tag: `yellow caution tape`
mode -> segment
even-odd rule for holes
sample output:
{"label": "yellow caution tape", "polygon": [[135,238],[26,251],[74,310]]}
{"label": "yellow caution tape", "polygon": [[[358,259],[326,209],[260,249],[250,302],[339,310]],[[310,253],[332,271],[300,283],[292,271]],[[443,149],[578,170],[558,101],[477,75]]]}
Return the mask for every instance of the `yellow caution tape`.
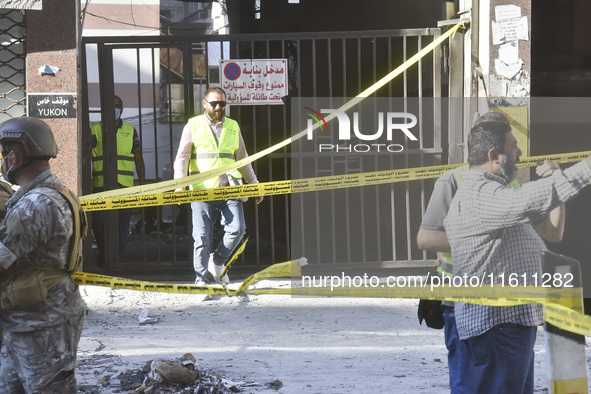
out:
{"label": "yellow caution tape", "polygon": [[[90,200],[81,199],[81,204],[87,211],[167,205],[186,203],[197,201],[207,201],[286,194],[375,185],[432,178],[437,178],[447,171],[464,164],[452,164],[450,165],[443,165],[371,172],[282,181],[236,186],[178,192],[149,194]],[[559,163],[567,163],[581,160],[590,155],[591,151],[564,154],[536,156],[524,158],[518,163],[518,167],[536,166],[539,161],[549,160]]]}
{"label": "yellow caution tape", "polygon": [[234,262],[238,259],[239,255],[243,253],[245,249],[247,241],[248,241],[248,237],[246,237],[240,246],[239,246],[230,259],[223,270],[220,276],[220,282],[225,291],[228,296],[231,296],[230,291],[227,287],[227,283],[223,279]]}
{"label": "yellow caution tape", "polygon": [[223,277],[228,271],[232,265],[244,251],[249,238],[247,236],[242,243],[236,250],[226,265],[221,275]]}
{"label": "yellow caution tape", "polygon": [[302,277],[301,266],[306,264],[306,258],[276,264],[254,274],[245,280],[235,289],[217,285],[209,286],[179,285],[156,283],[78,272],[73,275],[77,284],[100,286],[139,291],[190,294],[203,294],[236,296],[244,293],[256,295],[269,294],[282,295],[305,296],[358,297],[388,298],[438,299],[496,306],[509,306],[535,303],[544,305],[544,319],[556,327],[585,336],[591,336],[591,317],[560,304],[571,305],[580,304],[581,288],[546,288],[530,286],[524,287],[503,287],[486,285],[474,288],[456,287],[438,287],[432,288],[427,283],[423,286],[392,287],[381,285],[373,287],[297,287],[248,289],[252,284],[263,279],[288,277],[299,281]]}
{"label": "yellow caution tape", "polygon": [[558,381],[552,381],[552,388],[551,393],[564,394],[588,394],[589,391],[588,386],[588,380],[585,378],[578,379],[573,379]]}
{"label": "yellow caution tape", "polygon": [[[306,129],[285,140],[262,151],[228,165],[199,174],[187,177],[158,183],[102,192],[80,197],[80,201],[95,200],[100,200],[125,196],[130,196],[148,194],[154,194],[172,190],[194,184],[203,182],[242,167],[279,149],[284,147],[308,134],[308,129]],[[353,107],[375,92],[413,65],[455,33],[465,23],[461,21],[452,28],[431,43],[394,70],[389,73],[371,86],[343,105],[338,110],[345,111]],[[337,116],[333,114],[331,114],[324,119],[328,122]],[[313,130],[320,127],[315,123]]]}
{"label": "yellow caution tape", "polygon": [[[291,261],[273,265],[247,278],[236,290],[220,285],[197,286],[195,285],[179,285],[132,280],[131,279],[101,275],[81,272],[77,272],[72,275],[75,281],[79,285],[85,285],[107,287],[118,289],[152,292],[166,293],[223,295],[234,296],[244,293],[248,286],[262,279],[278,277],[283,277],[298,273],[301,259]],[[235,255],[240,254],[244,249],[236,251]]]}
{"label": "yellow caution tape", "polygon": [[[113,209],[172,204],[196,201],[202,201],[325,190],[432,178],[440,176],[446,171],[460,165],[448,165],[315,178],[173,193],[162,193],[210,179],[242,167],[307,135],[307,129],[287,139],[260,152],[226,166],[193,176],[147,185],[109,191],[79,197],[86,210]],[[394,287],[337,289],[323,288],[290,288],[283,289],[254,289],[247,292],[253,294],[275,294],[378,297],[445,299],[502,306],[530,303],[542,303],[545,307],[545,319],[557,327],[584,335],[591,335],[591,318],[562,305],[547,301],[551,297],[564,294],[562,289],[510,289],[511,297],[507,297],[507,289],[485,289],[486,296],[482,297],[483,289],[439,289],[427,292],[422,288]],[[205,294],[234,296],[246,292],[250,285],[262,279],[277,277],[301,277],[300,265],[305,264],[304,258],[271,266],[247,278],[236,290],[228,289],[226,285],[216,286],[175,285],[142,281],[78,272],[73,275],[77,284],[101,286],[140,291],[193,294]],[[464,22],[460,22],[397,68],[338,109],[343,112],[353,107],[407,69],[457,31]],[[580,160],[588,156],[591,151],[561,155],[530,157],[519,163],[518,167],[534,166],[538,161],[547,160],[563,163]],[[336,116],[331,114],[324,119],[328,122]],[[244,250],[244,243],[237,254]]]}
{"label": "yellow caution tape", "polygon": [[556,303],[545,303],[544,314],[544,319],[555,326],[571,332],[586,336],[591,336],[591,317],[580,312],[578,312]]}
{"label": "yellow caution tape", "polygon": [[174,293],[187,294],[198,294],[225,295],[227,291],[221,286],[172,285],[174,284],[155,283],[144,281],[139,281],[123,278],[100,275],[81,272],[75,272],[73,276],[77,284],[82,285],[109,287],[117,289],[133,290],[149,292]]}
{"label": "yellow caution tape", "polygon": [[[221,285],[198,286],[194,285],[175,285],[132,280],[128,279],[80,272],[77,272],[72,275],[78,285],[90,285],[115,288],[120,289],[154,292],[192,294],[226,295],[231,296],[236,292],[227,288],[227,284],[222,280]],[[248,236],[234,253],[226,265],[221,275],[222,279],[232,265],[244,251],[248,240]]]}
{"label": "yellow caution tape", "polygon": [[296,277],[301,275],[300,266],[306,263],[306,259],[302,258],[303,259],[294,260],[273,265],[247,278],[236,291],[236,295],[246,292],[247,288],[252,284],[260,280],[265,279],[283,277]]}

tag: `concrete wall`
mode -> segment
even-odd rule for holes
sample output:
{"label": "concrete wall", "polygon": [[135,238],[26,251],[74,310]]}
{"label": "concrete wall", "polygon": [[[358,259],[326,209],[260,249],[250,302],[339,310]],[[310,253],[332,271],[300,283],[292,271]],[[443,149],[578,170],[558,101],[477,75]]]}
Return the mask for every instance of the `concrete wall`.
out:
{"label": "concrete wall", "polygon": [[[77,51],[78,17],[78,3],[68,0],[43,1],[43,10],[26,10],[26,89],[28,95],[39,93],[66,93],[73,94],[75,101],[74,105],[78,110],[79,86],[79,72]],[[54,132],[59,149],[58,157],[51,161],[52,169],[64,182],[69,189],[79,194],[81,189],[80,174],[79,139],[78,116],[74,117],[51,119],[41,119],[48,123]],[[54,66],[61,70],[54,75],[42,75],[38,72],[39,68],[46,65]]]}

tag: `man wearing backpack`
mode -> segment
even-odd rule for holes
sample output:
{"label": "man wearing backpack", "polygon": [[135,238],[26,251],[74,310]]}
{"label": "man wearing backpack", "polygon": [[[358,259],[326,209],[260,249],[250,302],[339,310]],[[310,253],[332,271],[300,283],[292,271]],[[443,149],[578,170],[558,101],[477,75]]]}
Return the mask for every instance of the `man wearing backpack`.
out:
{"label": "man wearing backpack", "polygon": [[0,224],[0,325],[4,331],[0,356],[0,392],[73,393],[77,392],[75,372],[77,348],[83,325],[85,307],[78,288],[71,275],[79,262],[79,246],[85,227],[85,216],[77,201],[50,170],[49,159],[57,156],[57,147],[51,128],[43,121],[33,118],[15,118],[0,124],[0,147],[2,155],[1,169],[8,181],[21,187],[6,202],[6,217]]}
{"label": "man wearing backpack", "polygon": [[[540,275],[540,252],[547,248],[538,226],[549,218],[553,210],[576,196],[591,180],[591,156],[563,171],[558,169],[552,171],[552,175],[530,182],[519,188],[508,188],[507,184],[516,178],[518,161],[522,153],[508,124],[490,122],[472,127],[468,139],[468,161],[471,169],[463,174],[463,180],[452,200],[444,224],[453,259],[453,276],[460,278],[459,286],[475,277],[484,278],[483,286],[493,283],[500,288],[502,275],[521,275],[514,285],[531,285],[531,278]],[[543,322],[543,307],[538,304],[526,304],[510,306],[495,306],[459,302],[455,304],[455,319],[459,338],[468,348],[472,371],[473,393],[534,393],[534,356],[533,350],[538,325]]]}
{"label": "man wearing backpack", "polygon": [[[437,270],[440,275],[453,276],[453,264],[448,241],[444,226],[444,221],[454,196],[458,188],[463,181],[463,174],[469,170],[469,165],[464,165],[444,173],[437,181],[417,235],[417,244],[420,249],[438,251],[440,258],[440,265]],[[470,361],[468,348],[464,342],[460,340],[455,322],[454,303],[450,301],[443,301],[444,340],[448,351],[448,361],[450,390],[452,394],[467,394],[476,392],[472,379],[473,373],[473,367]],[[560,242],[564,231],[565,210],[564,203],[553,210],[546,220],[537,223],[536,227],[545,240],[552,242]],[[510,121],[500,112],[487,112],[477,119],[474,126],[489,123],[498,123],[510,127]],[[548,177],[560,166],[550,161],[540,164],[536,170],[537,176]],[[507,188],[520,187],[521,185],[517,180],[507,183]]]}

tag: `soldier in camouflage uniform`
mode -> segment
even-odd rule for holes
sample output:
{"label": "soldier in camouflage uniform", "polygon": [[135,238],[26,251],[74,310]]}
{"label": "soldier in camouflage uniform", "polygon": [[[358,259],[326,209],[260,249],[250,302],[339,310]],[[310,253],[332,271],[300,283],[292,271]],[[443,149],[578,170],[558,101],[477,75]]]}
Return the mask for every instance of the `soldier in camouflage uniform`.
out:
{"label": "soldier in camouflage uniform", "polygon": [[[65,271],[69,263],[70,244],[73,240],[73,213],[68,202],[61,193],[43,184],[62,182],[50,171],[49,158],[57,156],[57,148],[52,131],[47,124],[35,118],[20,118],[9,120],[0,125],[1,168],[8,181],[22,187],[7,200],[6,218],[0,223],[0,279],[17,270],[33,267],[47,267]],[[83,325],[85,307],[78,288],[71,276],[64,273],[65,278],[47,292],[46,299],[28,307],[7,310],[3,307],[0,311],[0,324],[4,331],[0,356],[0,393],[77,393],[75,370],[77,348]]]}

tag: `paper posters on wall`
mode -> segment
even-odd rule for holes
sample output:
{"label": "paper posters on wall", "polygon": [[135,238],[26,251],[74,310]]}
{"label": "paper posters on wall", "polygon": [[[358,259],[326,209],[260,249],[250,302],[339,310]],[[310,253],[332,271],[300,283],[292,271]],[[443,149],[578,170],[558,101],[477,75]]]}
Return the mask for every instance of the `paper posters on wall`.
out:
{"label": "paper posters on wall", "polygon": [[500,22],[496,21],[492,21],[492,26],[493,44],[501,44],[507,42],[518,40],[529,40],[528,25],[528,20],[526,16],[518,18],[505,20]]}
{"label": "paper posters on wall", "polygon": [[522,16],[522,8],[513,4],[496,6],[494,10],[495,18],[491,23],[492,35],[492,44],[498,46],[498,58],[494,59],[494,74],[490,75],[489,79],[490,93],[492,97],[528,97],[530,93],[529,73],[522,69],[524,62],[519,56],[519,41],[529,41],[529,29],[527,16]]}

